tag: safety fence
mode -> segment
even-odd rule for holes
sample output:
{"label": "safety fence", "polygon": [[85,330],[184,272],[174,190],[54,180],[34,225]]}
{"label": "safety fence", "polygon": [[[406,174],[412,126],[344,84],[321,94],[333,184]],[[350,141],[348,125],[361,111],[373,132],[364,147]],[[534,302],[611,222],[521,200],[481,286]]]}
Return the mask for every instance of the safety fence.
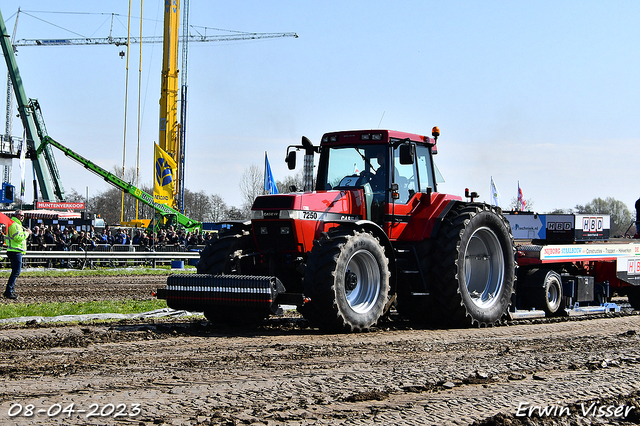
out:
{"label": "safety fence", "polygon": [[[91,250],[86,250],[79,246],[67,251],[60,251],[52,250],[38,251],[28,250],[23,257],[23,267],[75,268],[82,269],[86,268],[107,267],[147,266],[153,267],[170,264],[174,267],[181,267],[186,263],[196,265],[200,255],[200,250],[205,246],[159,246],[154,248],[130,245],[99,245]],[[10,268],[5,249],[0,254],[0,267]]]}

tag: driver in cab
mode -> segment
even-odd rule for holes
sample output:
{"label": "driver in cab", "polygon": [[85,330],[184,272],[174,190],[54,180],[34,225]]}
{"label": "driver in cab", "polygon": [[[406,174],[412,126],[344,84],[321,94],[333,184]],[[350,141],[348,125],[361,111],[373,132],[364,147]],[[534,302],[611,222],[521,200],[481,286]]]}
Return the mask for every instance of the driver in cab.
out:
{"label": "driver in cab", "polygon": [[[366,178],[365,182],[368,182],[371,186],[373,192],[378,193],[385,192],[386,186],[386,175],[385,171],[386,169],[385,164],[386,164],[384,151],[380,150],[375,157],[370,158],[370,162],[369,172],[362,172],[361,175]],[[377,164],[376,166],[372,160],[376,159]]]}

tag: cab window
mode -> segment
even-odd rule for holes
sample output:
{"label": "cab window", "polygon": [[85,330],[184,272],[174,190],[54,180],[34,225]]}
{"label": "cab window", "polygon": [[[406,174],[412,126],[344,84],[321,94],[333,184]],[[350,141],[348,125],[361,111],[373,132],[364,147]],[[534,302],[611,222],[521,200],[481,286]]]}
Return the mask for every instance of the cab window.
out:
{"label": "cab window", "polygon": [[417,164],[419,175],[419,180],[420,192],[427,192],[427,187],[431,187],[435,191],[436,189],[433,181],[433,177],[431,161],[431,156],[429,151],[429,147],[420,145],[416,147],[417,160]]}
{"label": "cab window", "polygon": [[406,204],[411,197],[417,192],[418,188],[416,169],[416,164],[405,164],[407,165],[400,164],[399,157],[399,151],[397,148],[394,152],[394,164],[395,172],[394,182],[398,184],[398,189],[399,197],[396,201],[396,203]]}

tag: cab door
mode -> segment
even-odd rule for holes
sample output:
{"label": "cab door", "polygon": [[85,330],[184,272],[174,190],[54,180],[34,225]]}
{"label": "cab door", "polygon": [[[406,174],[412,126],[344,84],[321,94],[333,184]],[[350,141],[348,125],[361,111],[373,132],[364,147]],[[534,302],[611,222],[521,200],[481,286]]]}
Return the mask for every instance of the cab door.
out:
{"label": "cab door", "polygon": [[400,149],[404,144],[397,146],[393,151],[392,187],[398,189],[392,190],[385,223],[385,229],[392,240],[401,239],[413,239],[410,235],[403,233],[422,201],[427,201],[429,189],[434,190],[434,176],[431,153],[428,146],[416,144],[412,142],[409,147],[405,146],[405,149],[411,148],[413,154],[411,162],[401,160]]}

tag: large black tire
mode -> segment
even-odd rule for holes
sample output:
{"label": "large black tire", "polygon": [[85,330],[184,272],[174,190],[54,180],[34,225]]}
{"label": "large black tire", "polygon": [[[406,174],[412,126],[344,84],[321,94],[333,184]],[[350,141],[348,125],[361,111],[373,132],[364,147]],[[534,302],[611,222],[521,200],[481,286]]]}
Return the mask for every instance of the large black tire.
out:
{"label": "large black tire", "polygon": [[326,238],[316,241],[309,255],[304,282],[304,294],[311,300],[299,310],[313,324],[326,331],[367,331],[376,324],[387,308],[390,290],[390,275],[387,258],[384,249],[377,238],[365,230],[360,231],[335,228],[326,233]]}
{"label": "large black tire", "polygon": [[431,288],[431,310],[433,317],[441,326],[462,327],[473,325],[488,326],[498,322],[508,310],[514,290],[516,264],[515,259],[515,249],[510,227],[507,221],[495,207],[478,203],[460,203],[452,208],[443,220],[436,236],[431,255],[433,260]]}
{"label": "large black tire", "polygon": [[200,259],[196,268],[199,274],[238,274],[242,273],[238,255],[247,252],[253,248],[254,244],[252,235],[248,231],[236,230],[227,230],[216,234],[209,242],[201,252]]}
{"label": "large black tire", "polygon": [[564,313],[564,302],[562,280],[560,275],[553,270],[543,269],[539,269],[528,272],[527,277],[528,285],[525,294],[529,295],[530,302],[533,307],[544,311],[547,316],[557,316]]}
{"label": "large black tire", "polygon": [[640,287],[632,287],[627,290],[627,297],[630,304],[634,310],[640,311]]}

